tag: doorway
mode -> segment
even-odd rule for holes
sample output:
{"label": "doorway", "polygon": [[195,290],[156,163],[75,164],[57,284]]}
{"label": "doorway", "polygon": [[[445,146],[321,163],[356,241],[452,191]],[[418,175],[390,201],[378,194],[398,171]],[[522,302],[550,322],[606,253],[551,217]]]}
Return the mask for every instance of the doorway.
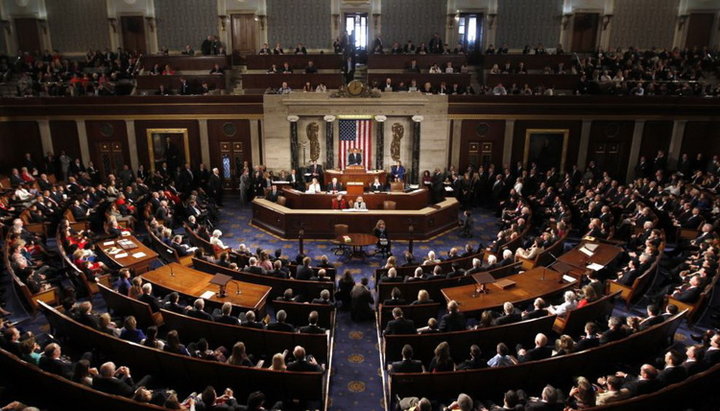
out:
{"label": "doorway", "polygon": [[240,176],[242,175],[244,162],[249,160],[246,156],[243,143],[235,141],[221,141],[219,144],[221,160],[221,168],[220,172],[222,177],[223,183],[225,189],[236,189],[239,185]]}
{"label": "doorway", "polygon": [[19,49],[25,51],[32,53],[35,52],[42,53],[42,48],[40,34],[38,24],[38,20],[34,18],[15,18],[15,24],[16,34]]}
{"label": "doorway", "polygon": [[[458,41],[466,51],[466,54],[471,57],[480,54],[483,42],[483,15],[475,13],[463,13],[459,15],[458,26]],[[449,44],[452,50],[456,45]]]}
{"label": "doorway", "polygon": [[94,161],[94,162],[101,176],[106,176],[112,173],[118,173],[122,168],[125,163],[123,151],[123,144],[118,139],[113,141],[96,142],[95,147],[99,162]]}
{"label": "doorway", "polygon": [[349,39],[351,44],[354,44],[356,50],[363,50],[367,51],[368,43],[368,13],[345,13],[345,30]]}
{"label": "doorway", "polygon": [[571,52],[591,52],[595,50],[597,45],[597,40],[599,20],[599,13],[576,13],[574,17]]}
{"label": "doorway", "polygon": [[257,24],[255,14],[231,14],[231,35],[233,55],[237,55],[242,56],[256,53],[256,38]]}
{"label": "doorway", "polygon": [[144,17],[142,16],[122,16],[121,21],[123,48],[129,51],[139,51],[145,54],[146,48],[145,28]]}
{"label": "doorway", "polygon": [[689,48],[698,47],[706,47],[710,45],[712,33],[712,27],[716,16],[712,13],[690,13],[685,46]]}

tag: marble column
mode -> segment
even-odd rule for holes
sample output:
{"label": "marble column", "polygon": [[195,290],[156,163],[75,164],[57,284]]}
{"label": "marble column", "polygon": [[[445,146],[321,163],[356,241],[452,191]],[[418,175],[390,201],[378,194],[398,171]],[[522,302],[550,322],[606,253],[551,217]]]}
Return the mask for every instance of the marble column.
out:
{"label": "marble column", "polygon": [[[640,153],[643,137],[645,122],[646,121],[641,119],[635,121],[634,126],[633,136],[630,149],[628,164],[637,164],[639,159]],[[634,167],[628,166],[626,172],[626,181],[630,182],[635,173]]]}
{"label": "marble column", "polygon": [[504,137],[503,144],[503,165],[506,165],[512,167],[512,148],[514,136],[514,132],[515,120],[511,119],[507,119],[505,125]]}
{"label": "marble column", "polygon": [[[75,120],[76,125],[78,133],[78,138],[79,140],[81,157],[83,164],[87,165],[91,160],[89,144],[88,138],[85,121],[83,120]],[[96,164],[95,167],[99,167]]]}
{"label": "marble column", "polygon": [[[137,147],[137,141],[135,129],[134,120],[125,120],[125,122],[127,133],[127,138],[129,147]],[[137,170],[139,163],[139,159],[137,149],[133,150],[129,150],[130,156],[130,164],[131,170]]]}
{"label": "marble column", "polygon": [[325,134],[326,144],[325,142],[326,152],[325,169],[334,169],[334,122],[336,117],[332,115],[327,115],[323,118],[325,122]]}
{"label": "marble column", "polygon": [[298,159],[299,147],[298,132],[297,123],[300,117],[293,115],[291,115],[286,118],[290,123],[290,143],[291,165],[291,169],[298,169],[299,167]]}
{"label": "marble column", "polygon": [[378,115],[374,117],[376,121],[376,150],[375,154],[376,158],[375,167],[378,171],[384,169],[384,125],[387,117],[383,115]]}
{"label": "marble column", "polygon": [[41,139],[41,144],[43,152],[44,153],[50,152],[54,152],[53,147],[52,140],[52,136],[48,120],[39,120],[37,121]]}
{"label": "marble column", "polygon": [[200,139],[201,157],[201,161],[208,167],[210,167],[211,160],[210,153],[209,137],[208,126],[208,119],[199,119],[198,122],[199,131]]}
{"label": "marble column", "polygon": [[419,165],[421,146],[420,148],[421,134],[421,123],[425,117],[418,115],[412,116],[413,126],[413,132],[412,155],[412,166],[410,182],[413,184],[419,184]]}
{"label": "marble column", "polygon": [[676,166],[681,154],[680,152],[681,150],[686,128],[687,120],[676,120],[673,122],[673,126],[669,148],[668,152],[666,156],[668,159],[668,167],[673,170]]}
{"label": "marble column", "polygon": [[578,152],[578,156],[577,165],[580,170],[584,170],[586,164],[589,145],[592,122],[591,120],[583,120],[582,123],[580,140]]}

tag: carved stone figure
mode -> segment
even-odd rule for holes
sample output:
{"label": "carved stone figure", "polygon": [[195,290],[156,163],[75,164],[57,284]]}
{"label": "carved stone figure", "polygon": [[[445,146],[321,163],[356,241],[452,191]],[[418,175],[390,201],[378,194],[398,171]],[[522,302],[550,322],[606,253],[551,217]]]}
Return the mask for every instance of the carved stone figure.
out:
{"label": "carved stone figure", "polygon": [[320,154],[320,145],[318,136],[319,128],[318,124],[316,122],[312,122],[307,125],[306,129],[307,137],[309,141],[310,145],[310,161],[318,161]]}
{"label": "carved stone figure", "polygon": [[398,123],[394,123],[392,126],[392,131],[393,137],[391,145],[391,158],[395,161],[400,161],[400,154],[401,140],[404,134],[404,128],[402,124]]}

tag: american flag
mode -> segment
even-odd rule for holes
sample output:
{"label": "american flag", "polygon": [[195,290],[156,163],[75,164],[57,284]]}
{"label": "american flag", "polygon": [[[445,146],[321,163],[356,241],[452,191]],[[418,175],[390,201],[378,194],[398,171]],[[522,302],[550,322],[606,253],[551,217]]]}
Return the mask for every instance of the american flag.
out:
{"label": "american flag", "polygon": [[342,120],[339,120],[339,134],[340,138],[339,163],[341,169],[345,169],[348,161],[348,155],[351,148],[360,148],[363,162],[365,169],[371,169],[371,139],[372,121],[364,119],[354,119]]}

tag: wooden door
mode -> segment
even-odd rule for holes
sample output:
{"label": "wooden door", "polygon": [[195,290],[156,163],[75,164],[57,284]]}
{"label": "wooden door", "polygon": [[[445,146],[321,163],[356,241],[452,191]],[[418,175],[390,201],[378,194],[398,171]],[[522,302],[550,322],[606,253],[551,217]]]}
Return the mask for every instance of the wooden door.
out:
{"label": "wooden door", "polygon": [[129,50],[138,50],[144,53],[146,50],[146,44],[144,20],[144,16],[121,16],[121,22],[123,45],[124,49]]}
{"label": "wooden door", "polygon": [[598,29],[599,15],[598,13],[576,13],[574,17],[573,30],[572,45],[571,50],[575,52],[590,52],[595,50],[596,46]]}
{"label": "wooden door", "polygon": [[239,185],[239,177],[242,175],[244,160],[249,162],[250,158],[245,151],[243,143],[238,141],[222,141],[218,143],[220,147],[221,165],[220,172],[222,177],[225,189],[236,189]]}
{"label": "wooden door", "polygon": [[15,24],[18,46],[20,50],[32,52],[41,52],[42,48],[40,34],[38,24],[38,20],[34,18],[15,18]]}
{"label": "wooden door", "polygon": [[688,27],[685,46],[689,48],[696,47],[705,47],[710,45],[712,33],[712,27],[714,22],[715,16],[713,13],[692,13],[689,18]]}
{"label": "wooden door", "polygon": [[92,156],[100,161],[93,161],[101,176],[106,176],[111,173],[117,174],[122,168],[125,163],[124,159],[123,146],[122,142],[118,140],[110,140],[106,141],[98,142],[95,144],[96,156]]}
{"label": "wooden door", "polygon": [[256,34],[257,24],[254,14],[231,14],[231,30],[233,54],[244,55],[252,54],[256,53]]}

